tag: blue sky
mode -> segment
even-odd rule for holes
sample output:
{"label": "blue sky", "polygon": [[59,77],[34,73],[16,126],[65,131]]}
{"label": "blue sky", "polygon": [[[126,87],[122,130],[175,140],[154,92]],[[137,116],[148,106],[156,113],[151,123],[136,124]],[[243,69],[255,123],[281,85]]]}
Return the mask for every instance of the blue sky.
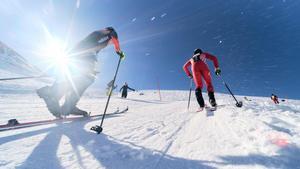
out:
{"label": "blue sky", "polygon": [[[300,43],[300,2],[295,0],[233,0],[225,1],[221,0],[209,1],[192,0],[188,1],[176,0],[153,0],[149,1],[131,0],[33,0],[20,1],[12,0],[2,0],[0,6],[0,40],[17,51],[35,65],[41,68],[45,67],[42,57],[37,55],[35,51],[45,43],[45,28],[49,31],[51,35],[63,40],[68,39],[68,46],[71,47],[91,32],[112,25],[118,32],[122,49],[126,54],[126,58],[121,66],[118,81],[119,86],[126,80],[131,87],[138,89],[156,89],[158,80],[162,89],[174,89],[187,90],[189,86],[189,80],[182,70],[182,66],[191,56],[194,49],[198,48],[211,53],[218,57],[222,71],[222,75],[236,94],[266,96],[274,93],[284,97],[300,99],[300,82],[298,73],[300,69],[298,65],[300,60],[298,54]],[[96,82],[93,87],[104,89],[106,83],[111,81],[118,58],[112,46],[99,53],[99,69],[100,73]],[[213,81],[216,92],[227,92],[220,80],[213,75]]]}

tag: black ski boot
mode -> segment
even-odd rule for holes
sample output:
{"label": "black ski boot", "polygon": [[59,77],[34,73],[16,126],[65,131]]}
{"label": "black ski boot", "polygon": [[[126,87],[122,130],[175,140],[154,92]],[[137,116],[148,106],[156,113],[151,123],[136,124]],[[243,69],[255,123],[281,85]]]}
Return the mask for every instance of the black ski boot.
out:
{"label": "black ski boot", "polygon": [[208,92],[209,100],[210,103],[212,107],[216,107],[217,105],[214,95],[214,92]]}
{"label": "black ski boot", "polygon": [[50,87],[48,86],[41,88],[36,91],[39,97],[43,99],[46,104],[49,111],[49,112],[57,118],[62,118],[61,114],[60,107],[58,100],[53,97],[50,91]]}

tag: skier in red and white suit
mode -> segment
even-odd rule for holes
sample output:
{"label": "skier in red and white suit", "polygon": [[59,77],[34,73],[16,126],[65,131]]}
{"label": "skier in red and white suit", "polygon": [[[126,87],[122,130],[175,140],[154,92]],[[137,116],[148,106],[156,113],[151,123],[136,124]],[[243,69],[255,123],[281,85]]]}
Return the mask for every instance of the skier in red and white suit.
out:
{"label": "skier in red and white suit", "polygon": [[[206,52],[202,52],[202,50],[200,49],[195,49],[194,54],[192,58],[186,62],[183,68],[186,74],[191,78],[193,78],[196,88],[195,92],[197,100],[200,106],[200,109],[203,109],[205,105],[204,100],[202,96],[202,86],[203,88],[202,78],[203,78],[206,84],[209,98],[209,103],[210,101],[211,106],[215,107],[217,105],[216,102],[214,95],[214,88],[213,88],[211,76],[210,71],[206,62],[207,59],[212,60],[215,68],[215,74],[219,76],[221,72],[220,68],[219,67],[218,61],[216,57]],[[188,68],[191,66],[192,74],[190,72]]]}

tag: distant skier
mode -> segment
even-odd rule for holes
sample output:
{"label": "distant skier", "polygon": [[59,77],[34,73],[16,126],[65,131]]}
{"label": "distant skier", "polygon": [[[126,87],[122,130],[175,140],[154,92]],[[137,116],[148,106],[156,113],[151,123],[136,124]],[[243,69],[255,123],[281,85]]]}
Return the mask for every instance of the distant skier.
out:
{"label": "distant skier", "polygon": [[[216,107],[217,105],[214,94],[214,88],[213,88],[211,76],[210,71],[206,62],[206,59],[212,60],[214,64],[215,70],[215,74],[219,76],[221,72],[220,68],[219,67],[218,61],[216,57],[206,52],[202,52],[202,50],[200,49],[194,49],[194,54],[191,59],[186,62],[183,67],[184,71],[191,79],[192,77],[196,86],[195,92],[198,104],[200,105],[200,107],[199,111],[202,111],[205,106],[205,103],[202,94],[202,89],[203,85],[202,82],[202,78],[203,78],[206,84],[209,98],[209,103],[210,101],[211,106]],[[190,66],[191,66],[192,74],[190,72],[188,68]]]}
{"label": "distant skier", "polygon": [[126,82],[125,83],[120,89],[120,93],[122,89],[122,93],[121,97],[123,98],[127,98],[127,93],[128,89],[134,91],[136,90],[134,89],[130,88]]}
{"label": "distant skier", "polygon": [[[124,53],[120,49],[117,33],[115,31],[112,27],[108,27],[102,30],[95,31],[90,34],[84,39],[77,44],[68,54],[68,58],[72,64],[66,66],[68,72],[62,77],[56,79],[55,83],[51,86],[47,86],[37,90],[39,97],[43,98],[46,104],[49,111],[55,116],[59,118],[63,115],[68,115],[70,114],[87,116],[89,114],[87,112],[79,109],[76,105],[80,98],[84,92],[94,81],[97,73],[96,70],[97,56],[98,52],[107,46],[112,42],[118,55],[122,58],[124,57]],[[59,102],[64,95],[65,100],[62,106],[60,106]]]}
{"label": "distant skier", "polygon": [[276,95],[272,94],[271,93],[271,98],[275,104],[279,104],[278,97]]}

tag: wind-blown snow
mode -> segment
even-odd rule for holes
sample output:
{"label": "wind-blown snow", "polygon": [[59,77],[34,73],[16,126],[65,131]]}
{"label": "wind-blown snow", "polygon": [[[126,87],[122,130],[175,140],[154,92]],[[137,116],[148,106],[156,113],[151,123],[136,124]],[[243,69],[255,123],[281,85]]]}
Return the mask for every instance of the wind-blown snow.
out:
{"label": "wind-blown snow", "polygon": [[[112,112],[118,107],[122,109],[129,105],[129,111],[121,115],[110,116],[105,119],[103,133],[98,135],[89,130],[90,127],[99,124],[99,120],[75,122],[64,124],[54,124],[0,133],[0,168],[86,168],[160,168],[164,169],[203,168],[300,168],[300,101],[294,100],[287,100],[275,106],[269,98],[255,97],[247,97],[253,101],[244,101],[244,106],[240,108],[235,107],[233,99],[229,95],[221,94],[216,95],[217,101],[220,106],[213,116],[207,117],[205,112],[196,113],[197,104],[193,96],[191,104],[191,111],[186,111],[188,91],[161,91],[162,101],[158,101],[159,97],[155,91],[143,91],[144,95],[137,93],[129,93],[128,99],[122,99],[116,95],[112,97],[108,112]],[[1,123],[5,123],[9,118],[16,118],[20,121],[38,120],[52,118],[47,111],[42,101],[36,95],[0,95],[0,117]],[[85,94],[78,106],[93,113],[102,113],[107,98],[94,92]],[[244,97],[240,96],[240,100]]]}

